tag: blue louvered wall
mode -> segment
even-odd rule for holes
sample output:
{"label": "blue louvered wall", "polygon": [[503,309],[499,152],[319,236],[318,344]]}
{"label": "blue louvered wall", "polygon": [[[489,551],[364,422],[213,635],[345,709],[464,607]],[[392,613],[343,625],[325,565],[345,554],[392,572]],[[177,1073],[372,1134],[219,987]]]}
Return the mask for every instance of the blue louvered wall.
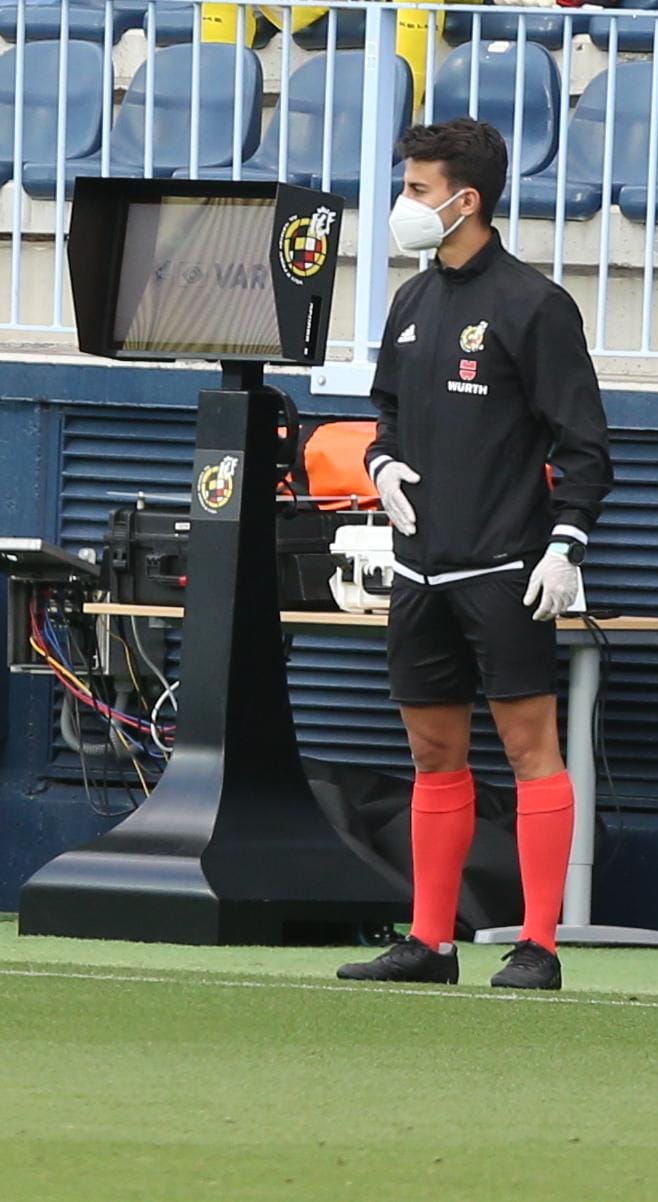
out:
{"label": "blue louvered wall", "polygon": [[658,431],[617,429],[611,431],[615,469],[615,486],[593,535],[586,571],[588,597],[594,604],[611,605],[628,614],[656,614],[658,605]]}
{"label": "blue louvered wall", "polygon": [[[189,489],[194,437],[194,410],[169,404],[157,406],[78,405],[61,410],[61,473],[59,537],[65,547],[100,546],[108,511],[121,502],[108,497],[108,491],[145,491],[173,497]],[[388,700],[383,641],[379,638],[348,639],[321,635],[297,637],[288,671],[300,745],[306,754],[387,768],[399,773],[410,770],[406,743],[397,712]],[[599,607],[615,606],[624,613],[658,613],[658,429],[621,423],[629,404],[619,393],[610,400],[609,414],[616,423],[612,436],[617,484],[593,541],[586,577],[590,602]],[[640,649],[616,651],[610,680],[606,728],[607,751],[616,791],[623,806],[658,807],[658,652]],[[473,762],[477,770],[494,779],[507,776],[504,762],[487,713],[479,706],[474,719]],[[600,799],[605,802],[609,789],[601,784]],[[562,659],[562,680],[566,680],[566,662]]]}

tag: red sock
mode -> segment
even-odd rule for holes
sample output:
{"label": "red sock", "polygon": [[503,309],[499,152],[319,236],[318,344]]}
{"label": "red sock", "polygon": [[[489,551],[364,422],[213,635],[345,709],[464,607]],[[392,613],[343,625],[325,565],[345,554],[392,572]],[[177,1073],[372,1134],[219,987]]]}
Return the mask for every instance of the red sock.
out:
{"label": "red sock", "polygon": [[414,897],[412,935],[437,951],[441,943],[453,941],[458,900],[463,866],[473,837],[475,816],[473,777],[467,768],[457,772],[417,772],[412,795],[411,808]]}
{"label": "red sock", "polygon": [[554,953],[556,930],[561,908],[573,830],[573,790],[568,771],[564,771],[544,778],[527,781],[517,781],[517,838],[525,907],[525,917],[519,940],[530,939]]}

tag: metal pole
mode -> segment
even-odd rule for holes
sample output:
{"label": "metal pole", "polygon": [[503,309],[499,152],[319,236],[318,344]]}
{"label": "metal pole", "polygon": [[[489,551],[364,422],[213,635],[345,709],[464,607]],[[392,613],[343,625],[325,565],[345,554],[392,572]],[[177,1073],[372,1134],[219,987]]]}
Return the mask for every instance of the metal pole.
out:
{"label": "metal pole", "polygon": [[[592,869],[594,858],[594,841],[596,798],[596,771],[592,738],[591,721],[599,685],[600,663],[599,649],[592,645],[572,646],[570,653],[567,742],[567,765],[573,785],[575,801],[575,825],[564,897],[563,920],[564,925],[585,926],[590,923]],[[589,722],[583,723],[584,714],[589,715]]]}
{"label": "metal pole", "polygon": [[14,167],[13,174],[14,184],[12,216],[10,326],[20,324],[21,306],[22,230],[22,177],[24,106],[25,30],[26,8],[25,0],[19,0],[17,11],[16,26],[14,122]]}
{"label": "metal pole", "polygon": [[[201,54],[201,8],[199,4],[195,4],[193,10],[193,29],[191,63],[190,118],[190,145],[189,174],[191,179],[198,179],[199,161],[200,94]],[[238,51],[236,46],[236,56]]]}
{"label": "metal pole", "polygon": [[609,259],[610,253],[610,214],[612,191],[613,157],[614,149],[618,31],[617,18],[612,16],[609,36],[608,59],[608,77],[607,81],[602,192],[601,224],[597,302],[595,348],[593,353],[598,353],[606,343]]}
{"label": "metal pole", "polygon": [[144,117],[145,121],[144,138],[144,178],[153,178],[153,142],[154,120],[155,76],[156,22],[156,4],[150,0],[147,10],[147,53],[145,69],[145,104]]}
{"label": "metal pole", "polygon": [[388,225],[392,155],[392,136],[396,62],[395,57],[396,13],[379,4],[368,5],[366,16],[365,56],[358,237],[355,303],[354,362],[362,364],[374,360],[375,354],[372,344],[381,336],[386,314],[389,234]]}
{"label": "metal pole", "polygon": [[642,322],[640,353],[644,353],[650,349],[651,337],[653,297],[654,254],[658,144],[658,20],[654,25],[654,32],[652,52],[652,79],[649,136],[649,152],[647,186],[647,202],[645,232]]}
{"label": "metal pole", "polygon": [[469,86],[469,116],[476,121],[478,117],[479,101],[479,74],[481,39],[481,14],[475,13],[472,20],[472,33]]}
{"label": "metal pole", "polygon": [[509,235],[509,249],[512,254],[516,254],[518,249],[520,195],[520,177],[524,111],[526,35],[526,17],[520,14],[518,21],[518,30],[517,34],[513,132],[512,136],[511,177]]}
{"label": "metal pole", "polygon": [[290,85],[291,51],[291,39],[292,33],[291,8],[283,8],[281,65],[280,90],[280,117],[279,140],[278,169],[278,180],[285,182],[287,178],[288,160]]}
{"label": "metal pole", "polygon": [[55,214],[55,232],[53,286],[53,325],[58,328],[62,323],[62,301],[64,266],[64,243],[66,171],[67,97],[68,87],[69,13],[69,0],[63,0],[61,11],[57,120]]}
{"label": "metal pole", "polygon": [[113,43],[113,6],[111,0],[106,0],[104,18],[103,67],[102,98],[101,170],[102,177],[109,177],[111,168],[110,155],[110,137],[112,125],[113,109],[113,61],[112,57]]}
{"label": "metal pole", "polygon": [[573,20],[571,16],[564,17],[563,45],[562,86],[560,104],[558,143],[555,228],[554,239],[554,258],[553,279],[561,285],[563,279],[564,259],[567,150],[572,54],[572,30]]}
{"label": "metal pole", "polygon": [[328,15],[327,48],[325,82],[322,153],[322,165],[321,174],[323,191],[330,191],[331,184],[334,96],[337,26],[337,13],[336,9],[330,9]]}
{"label": "metal pole", "polygon": [[236,40],[235,44],[233,132],[232,151],[232,175],[234,180],[240,180],[242,176],[242,149],[244,138],[243,125],[244,95],[245,48],[246,26],[246,9],[242,4],[237,11]]}

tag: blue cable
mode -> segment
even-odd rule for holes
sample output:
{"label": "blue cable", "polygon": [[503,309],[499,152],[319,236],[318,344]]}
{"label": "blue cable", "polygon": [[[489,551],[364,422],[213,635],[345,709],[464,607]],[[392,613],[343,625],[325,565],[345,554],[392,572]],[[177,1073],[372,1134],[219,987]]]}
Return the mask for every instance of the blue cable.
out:
{"label": "blue cable", "polygon": [[43,619],[43,629],[51,645],[56,652],[58,657],[65,667],[72,671],[70,659],[63,650],[61,645],[55,628],[47,611],[44,611]]}
{"label": "blue cable", "polygon": [[[62,664],[70,671],[74,670],[71,663],[70,657],[65,654],[60,643],[56,630],[48,612],[43,610],[43,632],[48,642]],[[150,736],[150,723],[138,715],[130,714],[110,706],[113,714],[120,718],[126,718],[144,725],[143,733]],[[136,747],[142,749],[142,744],[123,728],[122,735]],[[155,758],[164,758],[163,754],[154,746],[154,750],[148,753]]]}

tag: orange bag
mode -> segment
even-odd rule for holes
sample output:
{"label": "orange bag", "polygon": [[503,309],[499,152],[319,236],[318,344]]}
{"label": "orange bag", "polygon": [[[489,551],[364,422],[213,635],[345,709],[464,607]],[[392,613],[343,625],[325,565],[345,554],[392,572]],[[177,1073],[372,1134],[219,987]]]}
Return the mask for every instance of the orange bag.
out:
{"label": "orange bag", "polygon": [[[308,483],[308,495],[317,499],[318,508],[325,510],[351,509],[355,495],[359,509],[376,508],[379,504],[379,499],[364,465],[365,450],[375,437],[376,422],[372,420],[329,422],[318,426],[310,435],[302,447],[303,463]],[[321,500],[330,497],[336,500]]]}

